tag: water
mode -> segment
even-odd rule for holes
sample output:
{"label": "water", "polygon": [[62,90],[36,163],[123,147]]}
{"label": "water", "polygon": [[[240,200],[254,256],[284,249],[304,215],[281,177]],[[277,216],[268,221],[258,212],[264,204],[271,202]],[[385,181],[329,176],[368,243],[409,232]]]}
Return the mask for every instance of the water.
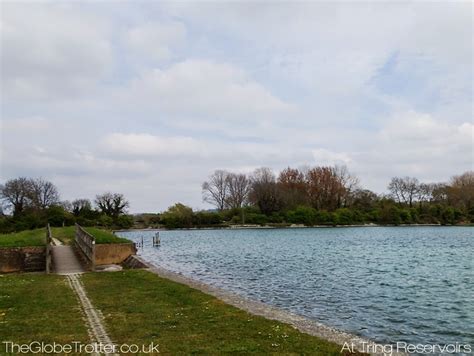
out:
{"label": "water", "polygon": [[143,258],[159,266],[266,303],[277,306],[349,332],[383,343],[407,342],[411,343],[434,344],[464,343],[474,345],[474,227],[359,227],[349,228],[218,230],[161,231],[161,247],[151,247],[152,231],[122,232],[121,236],[137,241],[145,236],[145,247],[139,252]]}

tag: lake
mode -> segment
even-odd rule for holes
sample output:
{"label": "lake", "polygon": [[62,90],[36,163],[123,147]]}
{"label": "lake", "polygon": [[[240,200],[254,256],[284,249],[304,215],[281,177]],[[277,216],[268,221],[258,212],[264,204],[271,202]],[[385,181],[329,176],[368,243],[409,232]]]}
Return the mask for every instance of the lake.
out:
{"label": "lake", "polygon": [[474,343],[474,227],[350,227],[344,228],[261,229],[195,230],[160,231],[161,247],[152,247],[151,242],[154,231],[121,232],[117,234],[135,241],[145,238],[145,245],[138,253],[147,261],[184,275],[287,310],[352,333],[383,343],[394,343],[400,341],[425,344]]}

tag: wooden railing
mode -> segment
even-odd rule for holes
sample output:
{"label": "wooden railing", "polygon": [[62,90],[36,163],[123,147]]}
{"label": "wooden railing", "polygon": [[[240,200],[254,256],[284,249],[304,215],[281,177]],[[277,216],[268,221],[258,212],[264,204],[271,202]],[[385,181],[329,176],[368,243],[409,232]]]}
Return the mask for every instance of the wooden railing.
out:
{"label": "wooden railing", "polygon": [[95,268],[95,238],[81,227],[81,226],[76,223],[75,226],[76,227],[75,238],[76,244],[80,251],[87,260],[90,265],[92,270],[96,269]]}
{"label": "wooden railing", "polygon": [[50,227],[49,222],[46,227],[46,273],[51,273],[52,267],[52,236]]}

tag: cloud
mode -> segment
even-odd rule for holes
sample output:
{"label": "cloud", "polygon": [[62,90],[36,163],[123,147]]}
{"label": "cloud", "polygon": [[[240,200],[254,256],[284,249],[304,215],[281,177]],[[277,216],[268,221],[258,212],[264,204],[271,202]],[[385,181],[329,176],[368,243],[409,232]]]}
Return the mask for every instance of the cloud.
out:
{"label": "cloud", "polygon": [[473,166],[472,86],[472,17],[468,3],[378,3],[318,2],[276,3],[156,2],[139,5],[132,1],[119,4],[90,2],[20,4],[10,2],[2,4],[1,27],[2,62],[1,67],[2,131],[0,176],[3,180],[22,175],[43,176],[57,183],[64,197],[70,199],[79,195],[91,197],[105,190],[122,191],[132,202],[132,211],[158,211],[178,201],[202,208],[200,185],[210,172],[219,168],[243,172],[267,165],[277,170],[290,166],[345,163],[369,189],[384,193],[388,180],[395,175],[410,175],[426,181],[442,181]]}
{"label": "cloud", "polygon": [[106,26],[93,15],[68,6],[54,6],[50,4],[28,4],[2,3],[1,26],[2,30],[1,41],[2,45],[1,82],[3,96],[15,99],[47,99],[77,95],[88,91],[104,77],[112,63],[112,57],[111,46],[106,37]]}
{"label": "cloud", "polygon": [[110,133],[102,141],[101,146],[105,151],[116,155],[137,156],[165,156],[188,155],[195,155],[203,152],[205,146],[201,143],[190,137],[161,137],[148,134],[138,134]]}
{"label": "cloud", "polygon": [[37,117],[31,117],[12,119],[8,119],[2,118],[1,126],[4,131],[20,131],[42,130],[46,129],[50,127],[50,123],[46,118],[35,116]]}
{"label": "cloud", "polygon": [[317,165],[325,166],[338,165],[346,165],[351,163],[352,161],[350,154],[346,153],[335,152],[325,149],[321,148],[312,151],[315,161]]}
{"label": "cloud", "polygon": [[161,23],[159,22],[150,22],[145,24],[134,27],[128,30],[124,36],[124,40],[129,49],[134,52],[136,56],[157,61],[167,60],[173,57],[172,49],[182,45],[186,37],[186,28],[182,23],[176,22]]}
{"label": "cloud", "polygon": [[229,64],[216,62],[208,60],[190,59],[177,63],[165,69],[156,68],[145,71],[127,87],[118,94],[122,100],[132,97],[134,103],[138,102],[142,105],[158,108],[168,114],[190,115],[196,117],[206,116],[209,120],[216,120],[232,118],[240,120],[254,120],[259,114],[267,117],[271,114],[277,115],[292,110],[291,106],[272,95],[265,87],[255,81],[242,70]]}

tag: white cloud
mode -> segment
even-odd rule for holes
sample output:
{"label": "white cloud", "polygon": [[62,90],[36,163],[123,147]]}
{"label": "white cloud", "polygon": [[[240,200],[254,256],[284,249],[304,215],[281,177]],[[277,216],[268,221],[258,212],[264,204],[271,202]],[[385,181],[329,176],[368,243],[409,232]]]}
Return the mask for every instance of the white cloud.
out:
{"label": "white cloud", "polygon": [[42,130],[46,129],[50,127],[50,122],[45,118],[37,116],[32,116],[34,117],[29,117],[13,119],[8,119],[2,118],[0,123],[3,131],[21,131]]}
{"label": "white cloud", "polygon": [[137,56],[141,56],[158,61],[167,60],[173,56],[172,49],[182,45],[186,37],[186,29],[183,24],[176,22],[161,23],[159,22],[152,22],[134,27],[128,30],[124,36],[124,40],[130,50],[134,51]]}
{"label": "white cloud", "polygon": [[106,26],[93,15],[68,6],[55,6],[51,4],[38,4],[2,3],[1,27],[2,31],[1,40],[2,47],[1,76],[2,96],[21,99],[40,99],[78,95],[89,90],[107,73],[112,62],[111,46],[106,37]]}
{"label": "white cloud", "polygon": [[133,103],[139,102],[142,106],[159,108],[167,113],[184,115],[205,116],[212,121],[229,118],[241,120],[254,120],[256,116],[261,115],[267,117],[271,114],[276,115],[288,112],[293,108],[275,97],[264,87],[255,81],[242,70],[231,65],[207,60],[190,59],[175,64],[166,69],[154,69],[145,71],[126,88],[118,94],[120,99],[125,101],[133,96]]}
{"label": "white cloud", "polygon": [[148,134],[137,134],[111,133],[104,138],[101,145],[106,152],[121,155],[144,156],[165,156],[188,155],[195,155],[203,152],[205,146],[201,143],[190,137],[161,137]]}
{"label": "white cloud", "polygon": [[321,166],[340,165],[349,165],[352,161],[350,154],[342,152],[333,152],[329,150],[320,148],[322,149],[317,149],[312,151],[316,164]]}

